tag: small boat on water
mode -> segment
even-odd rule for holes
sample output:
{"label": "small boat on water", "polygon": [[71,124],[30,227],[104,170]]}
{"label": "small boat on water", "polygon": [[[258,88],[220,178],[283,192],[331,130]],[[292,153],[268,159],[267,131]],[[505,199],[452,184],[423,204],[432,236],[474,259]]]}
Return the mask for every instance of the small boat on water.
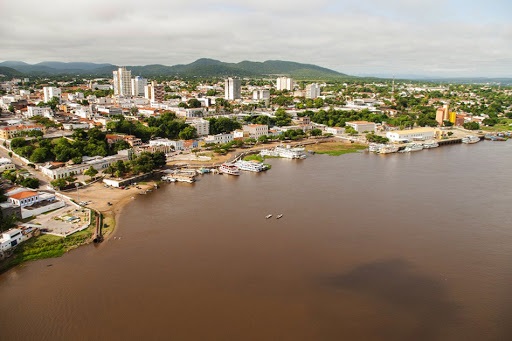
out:
{"label": "small boat on water", "polygon": [[276,218],[276,219],[280,219],[282,216],[283,218],[283,214],[279,214]]}
{"label": "small boat on water", "polygon": [[268,214],[268,216],[267,214],[265,218],[268,219],[272,217],[272,214]]}
{"label": "small boat on water", "polygon": [[481,141],[479,136],[469,135],[470,136],[463,137],[461,141],[462,143],[469,144],[473,144]]}

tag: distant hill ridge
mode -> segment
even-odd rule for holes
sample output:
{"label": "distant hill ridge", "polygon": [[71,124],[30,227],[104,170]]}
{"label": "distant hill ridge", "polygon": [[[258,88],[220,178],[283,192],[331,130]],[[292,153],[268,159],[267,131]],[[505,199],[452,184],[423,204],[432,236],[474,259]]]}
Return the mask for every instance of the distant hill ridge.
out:
{"label": "distant hill ridge", "polygon": [[[350,76],[330,69],[314,65],[287,61],[273,60],[262,62],[243,61],[238,63],[229,63],[207,58],[201,58],[189,64],[181,64],[170,66],[156,64],[141,66],[125,66],[132,71],[132,75],[139,75],[147,77],[164,76],[197,77],[224,77],[228,76],[251,77],[259,77],[281,75],[299,79],[320,79],[345,78]],[[50,75],[69,74],[84,75],[111,76],[113,71],[119,67],[115,65],[106,63],[72,62],[68,63],[52,61],[30,64],[19,61],[6,61],[0,63],[0,67],[7,67],[27,75]]]}

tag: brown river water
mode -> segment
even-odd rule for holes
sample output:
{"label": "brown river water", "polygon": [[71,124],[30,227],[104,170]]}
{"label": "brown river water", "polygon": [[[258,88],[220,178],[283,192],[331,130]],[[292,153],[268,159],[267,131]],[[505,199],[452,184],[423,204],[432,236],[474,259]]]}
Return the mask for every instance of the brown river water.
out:
{"label": "brown river water", "polygon": [[316,155],[300,161],[271,159],[272,169],[264,174],[243,173],[239,178],[226,175],[204,175],[194,184],[166,184],[148,195],[136,197],[123,211],[115,237],[98,246],[91,245],[79,248],[60,258],[33,262],[0,275],[0,340],[330,340],[512,340],[512,142],[483,142],[473,145],[453,145],[414,153],[381,156],[362,153],[335,157]]}

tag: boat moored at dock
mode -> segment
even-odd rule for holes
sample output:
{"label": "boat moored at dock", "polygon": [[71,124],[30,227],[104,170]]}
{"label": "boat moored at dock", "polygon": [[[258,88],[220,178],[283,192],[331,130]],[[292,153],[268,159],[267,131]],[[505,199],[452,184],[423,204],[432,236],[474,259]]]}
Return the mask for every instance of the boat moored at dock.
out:
{"label": "boat moored at dock", "polygon": [[233,175],[236,176],[240,175],[240,173],[239,169],[235,164],[229,163],[223,163],[219,168],[219,172],[223,174]]}
{"label": "boat moored at dock", "polygon": [[267,170],[268,168],[266,165],[260,162],[250,161],[238,160],[240,161],[235,162],[235,165],[241,170],[256,172],[259,172]]}

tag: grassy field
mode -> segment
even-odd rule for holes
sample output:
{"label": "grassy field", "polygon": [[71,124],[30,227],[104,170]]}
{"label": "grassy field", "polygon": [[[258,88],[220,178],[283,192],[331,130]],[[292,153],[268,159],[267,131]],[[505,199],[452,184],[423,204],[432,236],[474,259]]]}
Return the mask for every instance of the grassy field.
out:
{"label": "grassy field", "polygon": [[264,157],[258,154],[252,154],[244,157],[243,160],[248,161],[255,161],[262,162],[264,161]]}
{"label": "grassy field", "polygon": [[483,126],[480,128],[484,131],[494,132],[507,131],[512,131],[512,119],[502,118],[499,123],[494,126]]}
{"label": "grassy field", "polygon": [[59,257],[68,251],[81,245],[88,243],[93,235],[94,227],[90,226],[88,229],[78,232],[66,237],[61,237],[50,235],[42,235],[32,238],[16,247],[13,255],[0,263],[0,273],[6,271],[12,267],[27,261],[48,258]]}
{"label": "grassy field", "polygon": [[367,146],[359,144],[355,144],[338,142],[328,142],[324,143],[312,145],[308,145],[306,149],[309,151],[313,151],[318,154],[326,154],[332,156],[339,156],[345,154],[358,152],[367,148]]}

